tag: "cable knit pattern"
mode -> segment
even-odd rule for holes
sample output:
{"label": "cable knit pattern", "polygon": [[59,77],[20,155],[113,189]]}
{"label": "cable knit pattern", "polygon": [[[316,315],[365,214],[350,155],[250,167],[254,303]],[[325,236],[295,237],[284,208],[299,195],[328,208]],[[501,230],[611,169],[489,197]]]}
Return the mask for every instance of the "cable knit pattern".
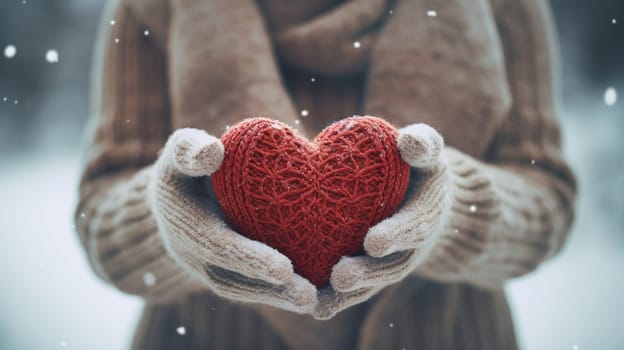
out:
{"label": "cable knit pattern", "polygon": [[139,295],[153,301],[173,300],[200,288],[200,284],[189,276],[165,251],[163,244],[158,234],[158,228],[147,202],[147,186],[151,173],[151,167],[134,174],[127,174],[94,182],[83,187],[84,196],[77,212],[76,222],[83,244],[89,249],[92,264],[99,275],[127,293]]}
{"label": "cable knit pattern", "polygon": [[428,255],[423,265],[417,268],[417,272],[429,278],[444,281],[460,281],[477,284],[483,287],[497,288],[508,278],[525,274],[535,269],[541,261],[550,256],[557,250],[558,244],[553,244],[554,237],[560,237],[568,231],[571,223],[570,218],[558,214],[563,210],[557,196],[547,184],[546,179],[537,171],[524,166],[520,167],[496,168],[479,162],[452,149],[447,149],[446,155],[451,174],[455,201],[450,222],[442,234],[439,241]]}
{"label": "cable knit pattern", "polygon": [[226,150],[226,157],[221,167],[212,177],[213,187],[221,208],[234,227],[243,234],[277,249],[291,259],[295,271],[319,287],[328,284],[332,268],[342,256],[356,254],[361,250],[364,237],[370,226],[391,215],[401,204],[409,179],[409,167],[400,157],[396,144],[397,130],[381,119],[368,116],[347,118],[329,126],[310,143],[283,123],[274,120],[258,118],[248,119],[232,127],[221,139]]}
{"label": "cable knit pattern", "polygon": [[[575,180],[561,155],[557,107],[552,78],[553,36],[544,2],[536,0],[460,0],[441,3],[437,0],[351,1],[342,7],[337,0],[286,1],[282,0],[111,0],[103,19],[96,57],[93,104],[75,222],[80,239],[95,273],[121,290],[144,297],[148,301],[133,346],[137,349],[245,349],[251,345],[258,349],[458,349],[516,349],[513,325],[501,286],[508,279],[528,272],[562,248],[574,213]],[[419,184],[412,178],[406,198],[427,190],[421,219],[445,224],[435,235],[409,237],[418,248],[384,257],[367,267],[376,281],[397,284],[382,290],[372,287],[341,293],[321,293],[318,298],[345,310],[326,322],[272,307],[232,303],[223,298],[241,299],[264,289],[264,297],[281,298],[280,291],[260,281],[205,263],[193,265],[182,259],[154,214],[155,197],[176,203],[163,213],[188,231],[197,220],[184,207],[179,193],[149,191],[156,175],[154,164],[169,135],[179,128],[195,127],[217,136],[228,126],[250,116],[276,117],[309,135],[315,135],[334,119],[363,114],[377,115],[398,127],[424,121],[440,132],[447,145],[442,152],[448,171]],[[302,57],[298,49],[308,40],[345,53],[332,67],[331,49]],[[441,215],[435,201],[444,198],[454,199],[448,213]],[[232,288],[215,295],[206,279]],[[175,333],[175,328],[184,325],[188,332],[183,338]],[[426,17],[426,10],[437,8],[437,17]],[[308,117],[296,118],[304,108]],[[193,250],[190,259],[202,255]],[[402,214],[408,223],[415,218]]]}

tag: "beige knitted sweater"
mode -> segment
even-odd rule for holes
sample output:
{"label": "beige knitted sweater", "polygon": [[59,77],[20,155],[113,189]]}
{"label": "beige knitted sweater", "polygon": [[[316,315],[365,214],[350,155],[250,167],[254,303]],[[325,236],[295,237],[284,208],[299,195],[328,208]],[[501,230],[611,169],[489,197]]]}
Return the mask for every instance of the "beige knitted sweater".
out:
{"label": "beige knitted sweater", "polygon": [[[185,0],[140,0],[123,3],[113,0],[103,18],[96,59],[93,105],[75,225],[92,267],[99,276],[122,291],[143,297],[147,303],[132,347],[140,349],[512,349],[516,347],[513,326],[502,287],[505,280],[527,273],[561,249],[573,218],[575,179],[561,158],[552,64],[552,36],[548,13],[540,0],[457,0],[458,4],[478,3],[477,9],[464,9],[493,15],[492,28],[478,29],[478,21],[462,23],[460,15],[443,18],[445,6],[438,1],[395,1],[384,10],[396,17],[413,5],[425,12],[437,8],[438,25],[456,30],[440,32],[456,42],[457,55],[451,66],[435,65],[436,55],[411,57],[408,66],[398,56],[384,68],[391,73],[418,66],[421,82],[412,86],[411,106],[401,99],[391,79],[382,80],[364,92],[368,62],[355,63],[359,68],[344,74],[328,69],[314,71],[314,65],[332,65],[319,59],[297,65],[284,47],[276,44],[276,58],[286,97],[276,95],[274,109],[258,110],[267,106],[254,105],[254,92],[225,81],[211,81],[205,90],[198,89],[202,71],[232,68],[217,66],[207,56],[189,62],[180,59],[198,42],[170,41],[192,30],[201,11],[172,14],[170,7],[184,5]],[[461,152],[449,152],[449,163],[456,185],[463,190],[454,204],[450,225],[418,268],[400,283],[387,288],[367,302],[349,308],[326,322],[284,311],[232,303],[214,295],[168,254],[158,233],[158,227],[146,199],[152,166],[167,138],[176,128],[192,126],[219,136],[228,126],[249,115],[277,116],[293,125],[300,109],[307,109],[309,116],[301,119],[300,129],[312,136],[337,117],[368,113],[381,116],[398,127],[425,121],[440,131],[448,144]],[[255,11],[262,13],[272,34],[290,26],[289,19],[297,18],[297,6],[280,0],[264,0]],[[211,88],[222,89],[224,97],[240,88],[239,104],[221,103],[215,118],[200,101],[210,98]],[[492,79],[496,72],[463,67],[471,56],[501,65],[500,82]],[[494,34],[493,47],[464,47],[462,33],[468,37]],[[217,34],[236,48],[238,35],[250,35],[236,23]],[[387,104],[364,103],[365,95],[376,92]],[[328,6],[336,1],[301,2],[301,7]],[[244,1],[214,1],[215,6],[243,6]],[[457,90],[469,86],[478,92],[463,99]],[[457,86],[453,78],[464,74],[467,79]],[[175,333],[178,326],[185,326],[186,335]],[[419,32],[431,24],[421,22]],[[263,80],[244,83],[264,85]],[[402,46],[399,35],[394,45]]]}

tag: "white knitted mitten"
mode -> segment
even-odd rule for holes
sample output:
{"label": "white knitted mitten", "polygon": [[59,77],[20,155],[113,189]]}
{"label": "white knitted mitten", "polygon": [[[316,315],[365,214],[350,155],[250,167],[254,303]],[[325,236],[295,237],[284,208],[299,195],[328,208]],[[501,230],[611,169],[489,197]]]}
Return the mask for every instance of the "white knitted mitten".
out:
{"label": "white knitted mitten", "polygon": [[412,167],[410,185],[404,204],[398,212],[369,229],[363,245],[368,255],[352,257],[343,257],[333,268],[331,278],[331,286],[320,291],[318,304],[313,314],[316,319],[327,319],[333,317],[337,312],[366,300],[385,287],[403,279],[424,259],[447,223],[452,205],[450,176],[443,154],[444,141],[439,133],[426,124],[414,124],[399,130],[397,145],[403,159]]}
{"label": "white knitted mitten", "polygon": [[266,304],[299,313],[310,313],[316,303],[316,289],[309,281],[294,273],[291,261],[276,250],[262,243],[251,240],[231,230],[219,216],[216,202],[208,197],[204,186],[205,178],[215,172],[221,165],[224,155],[223,145],[217,138],[197,129],[179,129],[171,135],[153,169],[154,173],[148,189],[148,200],[157,222],[166,250],[176,261],[219,296],[236,301]]}

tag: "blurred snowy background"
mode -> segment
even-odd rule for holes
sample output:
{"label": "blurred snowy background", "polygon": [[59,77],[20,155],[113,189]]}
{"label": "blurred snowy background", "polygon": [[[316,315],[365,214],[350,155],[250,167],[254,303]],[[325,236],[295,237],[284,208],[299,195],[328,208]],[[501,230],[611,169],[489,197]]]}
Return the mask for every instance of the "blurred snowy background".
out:
{"label": "blurred snowy background", "polygon": [[[99,0],[1,0],[0,12],[0,349],[127,349],[141,306],[141,300],[120,293],[98,280],[90,270],[72,228],[72,212],[76,197],[80,142],[87,114],[89,70],[96,27],[103,3]],[[552,0],[561,43],[563,109],[562,120],[566,153],[581,182],[577,221],[570,240],[562,253],[529,276],[512,281],[507,287],[523,349],[624,349],[624,158],[624,0]]]}

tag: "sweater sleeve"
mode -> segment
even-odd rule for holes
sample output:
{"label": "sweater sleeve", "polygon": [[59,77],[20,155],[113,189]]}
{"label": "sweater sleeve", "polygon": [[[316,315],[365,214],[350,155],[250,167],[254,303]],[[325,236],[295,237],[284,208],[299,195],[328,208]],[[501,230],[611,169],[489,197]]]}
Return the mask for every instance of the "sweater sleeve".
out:
{"label": "sweater sleeve", "polygon": [[153,301],[169,300],[202,287],[168,255],[159,236],[155,220],[146,201],[147,185],[151,176],[151,166],[171,131],[167,87],[165,55],[125,6],[111,0],[102,20],[94,70],[92,108],[78,203],[75,214],[76,228],[91,265],[98,276],[125,292],[141,296]]}
{"label": "sweater sleeve", "polygon": [[554,42],[548,10],[540,0],[490,0],[492,5],[504,51],[508,82],[512,96],[512,106],[489,148],[485,162],[479,161],[459,151],[449,148],[446,153],[456,198],[449,225],[422,265],[417,269],[417,273],[437,280],[466,282],[485,287],[498,287],[506,280],[532,271],[543,261],[558,252],[565,241],[573,219],[576,184],[574,176],[562,158],[553,74]]}

